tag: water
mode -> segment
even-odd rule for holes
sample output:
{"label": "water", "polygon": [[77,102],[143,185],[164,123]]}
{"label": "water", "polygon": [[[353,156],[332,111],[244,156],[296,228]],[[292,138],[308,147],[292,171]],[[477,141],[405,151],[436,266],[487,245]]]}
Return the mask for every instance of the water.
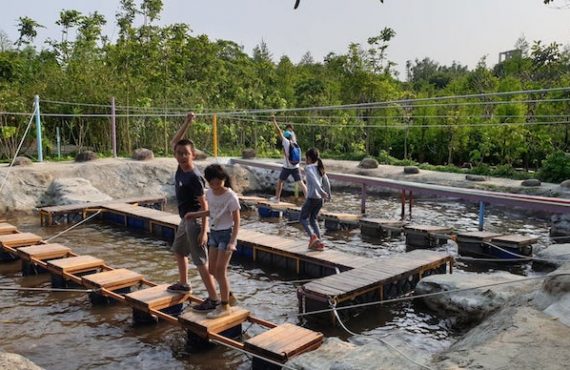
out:
{"label": "water", "polygon": [[[84,293],[45,293],[0,291],[0,349],[21,354],[47,369],[113,369],[118,368],[159,369],[248,369],[252,365],[247,355],[219,346],[197,353],[186,346],[185,332],[166,323],[148,326],[133,326],[129,307],[118,304],[110,306],[93,306]],[[73,248],[74,252],[103,258],[110,266],[131,269],[141,273],[149,280],[159,283],[174,282],[177,278],[176,265],[165,241],[110,225],[92,221],[58,237],[54,241]],[[296,290],[299,284],[292,281],[304,278],[239,259],[231,263],[229,274],[232,289],[245,307],[254,315],[277,324],[287,322],[301,324],[330,336],[351,340],[355,338],[342,329],[303,320],[298,317]],[[461,334],[452,329],[447,319],[431,312],[419,302],[404,302],[360,311],[343,320],[351,331],[395,342],[405,342],[419,353],[434,353],[445,349]],[[460,231],[477,230],[478,206],[446,200],[416,200],[413,210],[413,222],[450,226]],[[485,230],[506,233],[515,232],[540,237],[537,247],[547,245],[548,222],[545,216],[520,213],[502,208],[487,209]],[[362,241],[360,230],[325,233],[324,240],[333,248],[349,253],[374,258],[405,252],[405,240],[386,240]],[[254,212],[242,212],[243,227],[291,238],[306,238],[300,225],[281,220],[260,221]],[[19,262],[0,264],[0,286],[50,287],[48,274],[31,277],[21,277]],[[382,196],[369,196],[367,203],[369,216],[398,219],[400,215],[399,199]],[[45,228],[39,227],[39,216],[24,214],[9,214],[7,219],[21,230],[37,233],[46,239],[64,230],[66,226]],[[358,213],[360,208],[359,193],[335,193],[334,202],[325,206],[330,211]],[[525,275],[537,274],[527,265],[511,267],[484,265],[472,266],[460,263],[455,268],[460,271],[492,271],[498,268]],[[195,269],[190,269],[190,277],[195,293],[205,297],[205,291]],[[265,330],[256,325],[244,324],[245,338]],[[456,254],[455,244],[446,244],[439,249]]]}

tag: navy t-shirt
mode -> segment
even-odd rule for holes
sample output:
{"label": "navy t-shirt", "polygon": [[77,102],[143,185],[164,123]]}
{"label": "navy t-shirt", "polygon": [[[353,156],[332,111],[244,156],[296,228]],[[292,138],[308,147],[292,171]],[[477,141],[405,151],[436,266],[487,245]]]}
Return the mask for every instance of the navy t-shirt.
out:
{"label": "navy t-shirt", "polygon": [[180,217],[184,217],[187,212],[195,212],[200,210],[201,206],[197,198],[204,195],[204,190],[205,182],[197,170],[192,170],[185,172],[178,166],[175,176],[175,190],[179,213]]}

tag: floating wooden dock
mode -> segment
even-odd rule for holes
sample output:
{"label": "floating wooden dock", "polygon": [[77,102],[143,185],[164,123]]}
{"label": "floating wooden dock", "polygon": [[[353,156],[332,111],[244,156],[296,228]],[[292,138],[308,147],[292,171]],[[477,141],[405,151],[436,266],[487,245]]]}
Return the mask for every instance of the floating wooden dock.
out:
{"label": "floating wooden dock", "polygon": [[376,218],[363,218],[359,220],[359,223],[362,235],[363,235],[375,238],[391,238],[398,237],[402,234],[403,228],[406,224],[406,221],[386,219]]}
{"label": "floating wooden dock", "polygon": [[[445,273],[447,264],[451,273],[453,259],[448,253],[420,250],[383,259],[373,260],[328,248],[323,251],[308,250],[306,240],[301,241],[262,233],[241,227],[238,236],[238,247],[236,253],[259,263],[281,268],[305,275],[323,278],[303,286],[298,295],[301,312],[322,308],[324,303],[328,304],[331,299],[342,303],[357,299],[364,300],[372,298],[391,296],[395,294],[402,294],[413,288],[422,276],[433,273]],[[129,218],[142,219],[151,212],[133,205],[123,205],[119,208],[112,209],[114,214],[123,212],[116,222],[121,225],[136,225]],[[165,222],[165,227],[171,227],[173,236],[179,220],[173,217],[168,226]],[[168,213],[153,210],[152,213],[161,214],[167,217]],[[146,229],[146,223],[142,222],[137,225]]]}
{"label": "floating wooden dock", "polygon": [[497,259],[499,262],[501,259],[508,260],[518,259],[520,255],[524,257],[532,256],[533,247],[532,246],[539,238],[512,234],[506,235],[488,232],[464,232],[457,234],[458,251],[460,255],[478,257]]}
{"label": "floating wooden dock", "polygon": [[[103,298],[115,300],[132,307],[135,322],[151,321],[161,319],[169,323],[186,329],[190,343],[204,345],[213,340],[233,348],[248,352],[254,356],[253,364],[255,368],[278,368],[268,360],[284,363],[296,355],[318,348],[324,339],[322,334],[287,323],[279,325],[252,316],[247,309],[233,306],[231,315],[215,319],[208,319],[205,314],[190,312],[179,315],[182,310],[182,304],[188,301],[201,302],[201,300],[186,293],[172,293],[167,291],[168,284],[159,285],[145,280],[141,274],[127,269],[115,269],[105,264],[103,260],[93,256],[74,254],[70,248],[57,244],[44,243],[39,237],[29,233],[20,233],[16,229],[15,233],[0,236],[0,247],[3,252],[13,254],[34,265],[43,271],[49,271],[52,275],[52,287],[64,288],[74,284],[95,290],[90,294],[93,303],[101,303]],[[241,337],[241,327],[244,322],[256,323],[266,328],[266,331],[243,342],[234,337]]]}
{"label": "floating wooden dock", "polygon": [[409,224],[404,226],[404,233],[406,237],[406,243],[407,249],[411,250],[419,248],[433,248],[445,244],[451,235],[452,229],[448,227],[443,226],[425,225]]}
{"label": "floating wooden dock", "polygon": [[446,253],[419,249],[408,253],[387,257],[348,271],[318,279],[303,285],[298,292],[300,305],[299,310],[303,313],[331,308],[331,305],[342,306],[353,302],[358,299],[359,303],[383,300],[397,297],[413,289],[417,283],[422,277],[436,273],[446,273],[448,265],[449,273],[452,273],[453,257]]}
{"label": "floating wooden dock", "polygon": [[147,196],[145,197],[134,197],[101,202],[91,202],[57,206],[44,207],[39,209],[41,225],[44,226],[48,226],[78,222],[86,218],[90,210],[96,209],[108,203],[125,203],[132,204],[163,210],[166,203],[166,198],[163,196]]}

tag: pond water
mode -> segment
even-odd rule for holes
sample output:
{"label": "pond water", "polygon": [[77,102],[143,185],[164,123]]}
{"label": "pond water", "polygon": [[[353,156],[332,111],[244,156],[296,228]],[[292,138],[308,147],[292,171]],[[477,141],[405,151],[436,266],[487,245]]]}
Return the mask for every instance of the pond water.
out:
{"label": "pond water", "polygon": [[[0,350],[22,354],[46,369],[110,369],[123,368],[152,369],[250,369],[250,357],[219,345],[203,352],[194,352],[187,346],[184,331],[165,323],[146,326],[133,326],[130,308],[119,304],[108,306],[92,305],[84,293],[48,293],[0,291]],[[70,247],[78,254],[88,254],[102,258],[111,266],[131,269],[143,274],[148,280],[160,283],[174,282],[177,278],[177,270],[167,242],[150,236],[95,221],[90,221],[52,240]],[[229,274],[232,289],[242,305],[258,317],[276,323],[292,322],[323,332],[328,337],[333,336],[348,340],[352,337],[341,328],[304,320],[298,316],[297,287],[302,283],[295,281],[306,278],[236,258],[231,264]],[[445,349],[461,334],[452,328],[448,320],[428,310],[419,302],[409,301],[360,311],[343,321],[351,331],[386,340],[403,341],[421,353],[434,353]],[[413,208],[413,222],[450,226],[460,231],[476,231],[478,224],[478,206],[441,199],[417,199]],[[487,207],[485,230],[507,233],[515,232],[539,237],[538,248],[548,244],[548,219],[546,215],[529,214],[509,209]],[[323,238],[331,248],[358,255],[374,258],[405,252],[404,239],[363,241],[359,229],[349,231],[327,232]],[[306,238],[299,224],[290,223],[285,219],[260,220],[255,212],[242,212],[243,227],[291,238]],[[19,262],[0,263],[0,286],[50,287],[48,274],[22,278]],[[400,200],[390,196],[371,195],[366,202],[370,217],[400,219]],[[37,214],[9,214],[4,217],[21,230],[39,234],[46,239],[66,229],[68,226],[41,228]],[[334,201],[325,207],[330,211],[358,213],[360,208],[359,193],[334,193]],[[538,274],[528,265],[510,267],[486,265],[469,265],[459,262],[456,267],[456,273],[467,271],[486,272],[501,269],[524,275]],[[205,296],[203,286],[195,269],[191,268],[190,276],[195,294]],[[244,325],[245,337],[262,332],[262,327]],[[451,242],[439,248],[456,255],[456,246]],[[171,204],[168,211],[176,212]]]}

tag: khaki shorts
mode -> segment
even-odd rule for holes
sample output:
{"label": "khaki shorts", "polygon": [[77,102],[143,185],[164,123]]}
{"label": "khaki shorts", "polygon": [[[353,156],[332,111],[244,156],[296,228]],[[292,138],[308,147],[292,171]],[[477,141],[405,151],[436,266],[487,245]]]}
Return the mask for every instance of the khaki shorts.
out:
{"label": "khaki shorts", "polygon": [[174,253],[185,256],[190,256],[193,263],[197,266],[199,266],[207,264],[207,252],[206,247],[200,246],[198,240],[201,230],[201,225],[195,220],[186,221],[183,217],[176,232],[173,244],[171,249]]}

